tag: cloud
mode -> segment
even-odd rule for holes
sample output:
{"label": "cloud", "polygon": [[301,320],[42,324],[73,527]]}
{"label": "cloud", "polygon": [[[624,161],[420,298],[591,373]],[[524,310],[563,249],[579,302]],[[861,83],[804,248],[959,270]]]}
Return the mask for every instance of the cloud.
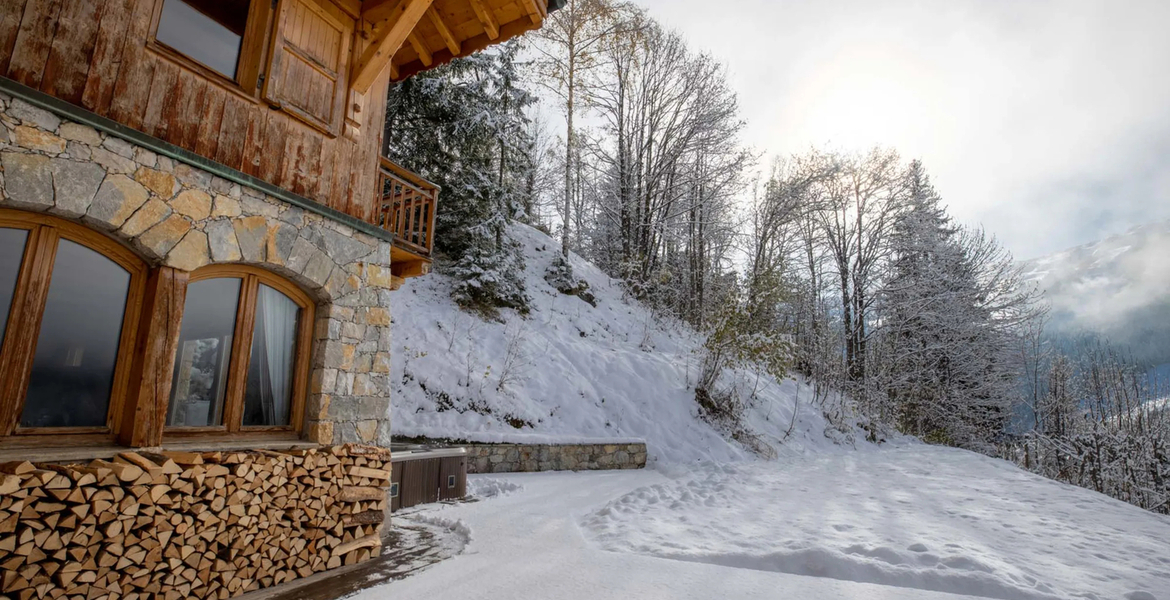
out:
{"label": "cloud", "polygon": [[1107,2],[1076,0],[950,0],[946,2],[841,0],[837,2],[725,0],[714,11],[706,0],[636,0],[656,18],[684,33],[692,45],[727,63],[749,125],[748,142],[764,151],[783,154],[823,145],[862,149],[879,143],[923,159],[954,214],[964,222],[981,222],[1021,258],[1045,254],[1121,231],[1144,221],[1170,218],[1170,78],[1166,72],[1170,48],[1170,3],[1162,0]]}

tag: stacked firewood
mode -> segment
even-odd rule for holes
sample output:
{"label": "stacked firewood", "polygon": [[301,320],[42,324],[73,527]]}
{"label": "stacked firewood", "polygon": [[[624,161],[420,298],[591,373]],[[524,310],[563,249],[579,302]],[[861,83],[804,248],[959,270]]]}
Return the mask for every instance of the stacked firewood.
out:
{"label": "stacked firewood", "polygon": [[185,598],[226,598],[380,555],[380,533],[390,476],[390,453],[380,448],[348,445],[288,451],[222,452],[122,452],[112,459],[66,465],[13,462],[0,465],[0,598],[73,598],[89,600],[177,600]]}

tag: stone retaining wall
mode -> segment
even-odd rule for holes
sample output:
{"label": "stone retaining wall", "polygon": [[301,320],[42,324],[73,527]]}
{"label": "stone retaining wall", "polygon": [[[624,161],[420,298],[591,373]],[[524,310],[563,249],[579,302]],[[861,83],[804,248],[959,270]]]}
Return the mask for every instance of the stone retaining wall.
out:
{"label": "stone retaining wall", "polygon": [[636,442],[607,444],[492,444],[463,446],[468,450],[468,473],[498,473],[570,470],[608,470],[645,468],[648,453],[644,443]]}

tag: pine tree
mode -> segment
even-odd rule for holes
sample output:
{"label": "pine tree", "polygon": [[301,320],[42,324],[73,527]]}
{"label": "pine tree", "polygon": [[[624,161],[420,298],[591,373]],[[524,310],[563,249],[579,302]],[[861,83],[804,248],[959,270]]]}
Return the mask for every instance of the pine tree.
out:
{"label": "pine tree", "polygon": [[904,430],[929,440],[974,447],[988,443],[1004,431],[1017,372],[1011,357],[1017,327],[1033,310],[1033,296],[1021,288],[1010,255],[981,231],[960,229],[952,223],[920,162],[914,161],[908,170],[909,205],[895,225],[890,279],[882,292],[884,326],[890,358],[886,372],[886,390],[898,411],[899,424]]}
{"label": "pine tree", "polygon": [[442,187],[436,221],[436,248],[444,259],[438,262],[439,269],[458,280],[453,295],[460,304],[492,315],[500,306],[526,311],[528,302],[520,272],[519,249],[505,236],[508,223],[523,212],[526,184],[535,165],[528,159],[531,134],[526,110],[536,98],[523,88],[517,55],[520,45],[513,41],[418,75],[392,87],[389,93],[385,142],[387,156]]}
{"label": "pine tree", "polygon": [[936,426],[938,408],[941,403],[939,384],[940,369],[945,368],[946,359],[941,353],[943,313],[946,309],[944,289],[954,259],[948,246],[956,231],[941,206],[941,199],[932,187],[920,162],[914,160],[909,169],[909,208],[896,222],[892,236],[894,253],[892,275],[883,292],[886,334],[893,351],[889,366],[889,392],[898,412],[898,419],[904,429],[919,435]]}

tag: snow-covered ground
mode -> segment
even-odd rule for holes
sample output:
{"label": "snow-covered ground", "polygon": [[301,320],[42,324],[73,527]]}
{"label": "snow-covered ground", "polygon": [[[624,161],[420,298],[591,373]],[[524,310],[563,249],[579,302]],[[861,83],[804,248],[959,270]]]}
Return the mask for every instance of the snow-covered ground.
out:
{"label": "snow-covered ground", "polygon": [[[736,461],[755,458],[751,452],[699,419],[692,386],[697,376],[701,338],[685,324],[661,321],[638,302],[625,296],[619,283],[576,255],[570,257],[576,276],[587,281],[598,302],[595,308],[578,297],[561,294],[543,279],[546,269],[559,253],[559,243],[533,228],[513,223],[508,235],[520,244],[524,259],[527,291],[532,300],[528,317],[504,309],[499,323],[460,311],[450,297],[452,280],[438,273],[408,281],[395,295],[393,308],[395,348],[391,370],[393,429],[396,437],[431,437],[483,442],[566,442],[608,439],[647,441],[651,462]],[[819,407],[812,404],[810,389],[794,380],[779,382],[755,372],[727,373],[726,385],[738,385],[744,398],[754,392],[756,400],[746,416],[747,425],[763,442],[787,453],[813,451],[833,444],[824,437],[826,425]]]}
{"label": "snow-covered ground", "polygon": [[681,598],[894,599],[994,598],[1032,600],[1067,598],[1145,600],[1170,598],[1170,520],[1086,490],[1043,479],[1002,462],[965,451],[905,443],[899,447],[822,454],[776,461],[624,472],[516,474],[472,477],[472,490],[483,497],[479,502],[429,508],[421,512],[433,523],[448,523],[470,539],[464,553],[404,580],[361,592],[360,600],[403,598],[565,599],[569,600]]}

